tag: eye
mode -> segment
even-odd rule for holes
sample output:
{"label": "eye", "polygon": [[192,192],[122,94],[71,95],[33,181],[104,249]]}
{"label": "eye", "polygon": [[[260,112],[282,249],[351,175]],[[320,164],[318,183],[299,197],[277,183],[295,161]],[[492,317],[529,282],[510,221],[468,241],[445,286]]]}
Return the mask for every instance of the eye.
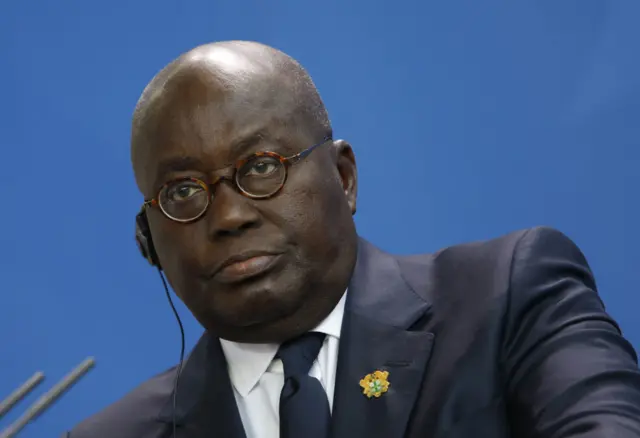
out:
{"label": "eye", "polygon": [[191,199],[195,196],[203,192],[205,190],[201,185],[194,181],[187,180],[175,183],[167,187],[165,196],[166,200],[173,202],[182,202],[187,201]]}
{"label": "eye", "polygon": [[270,176],[278,171],[282,163],[271,157],[258,157],[253,160],[245,166],[244,176],[255,177],[265,177]]}

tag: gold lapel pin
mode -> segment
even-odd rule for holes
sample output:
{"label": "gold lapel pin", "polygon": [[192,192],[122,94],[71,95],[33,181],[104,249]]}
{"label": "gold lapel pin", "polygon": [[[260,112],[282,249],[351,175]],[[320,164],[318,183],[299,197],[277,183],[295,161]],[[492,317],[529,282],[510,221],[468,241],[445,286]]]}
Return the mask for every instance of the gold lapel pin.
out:
{"label": "gold lapel pin", "polygon": [[389,372],[377,370],[377,371],[367,375],[360,381],[360,385],[363,389],[363,394],[370,398],[374,397],[379,398],[383,393],[387,392],[391,382],[388,381]]}

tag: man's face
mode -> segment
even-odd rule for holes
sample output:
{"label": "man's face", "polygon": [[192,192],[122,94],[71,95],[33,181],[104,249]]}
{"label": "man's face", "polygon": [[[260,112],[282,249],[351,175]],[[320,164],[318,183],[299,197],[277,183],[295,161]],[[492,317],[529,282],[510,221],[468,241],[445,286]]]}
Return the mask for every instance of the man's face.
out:
{"label": "man's face", "polygon": [[[327,142],[302,161],[289,168],[286,183],[276,195],[267,199],[252,199],[241,194],[232,182],[225,181],[213,188],[213,197],[205,214],[196,222],[185,224],[170,220],[156,207],[147,211],[153,241],[164,271],[173,288],[205,328],[224,338],[249,342],[272,342],[288,338],[311,328],[329,312],[346,287],[355,259],[355,231],[351,216],[355,209],[355,165],[351,149],[344,143]],[[241,94],[225,91],[223,85],[201,80],[202,72],[177,79],[164,92],[144,126],[143,164],[136,169],[146,198],[155,197],[163,184],[180,177],[194,177],[206,182],[214,181],[217,176],[232,176],[235,162],[259,151],[271,151],[286,157],[297,153],[322,140],[303,127],[292,112],[287,99],[278,99],[277,94],[264,93],[258,88]]]}

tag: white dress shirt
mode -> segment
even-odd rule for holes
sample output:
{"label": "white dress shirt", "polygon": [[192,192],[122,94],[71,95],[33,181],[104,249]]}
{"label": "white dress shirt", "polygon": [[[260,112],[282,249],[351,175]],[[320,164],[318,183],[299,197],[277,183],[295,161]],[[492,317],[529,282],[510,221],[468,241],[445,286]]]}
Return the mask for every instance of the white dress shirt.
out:
{"label": "white dress shirt", "polygon": [[[275,359],[279,346],[275,344],[248,344],[221,340],[221,344],[227,361],[229,374],[241,419],[246,433],[246,438],[279,438],[279,400],[284,381],[282,361]],[[346,297],[346,292],[332,312],[312,331],[327,334],[317,358],[308,374],[319,379],[327,394],[330,408],[333,404],[335,377],[338,358],[338,347]]]}

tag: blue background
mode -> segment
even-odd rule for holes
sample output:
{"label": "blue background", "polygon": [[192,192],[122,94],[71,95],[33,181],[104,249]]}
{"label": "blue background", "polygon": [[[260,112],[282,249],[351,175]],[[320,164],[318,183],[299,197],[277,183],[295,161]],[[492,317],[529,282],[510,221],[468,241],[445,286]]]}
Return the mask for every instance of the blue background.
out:
{"label": "blue background", "polygon": [[[53,437],[117,398],[143,380],[177,362],[180,336],[156,272],[138,255],[133,239],[133,218],[142,200],[135,186],[129,160],[130,115],[141,90],[160,68],[184,51],[202,43],[230,39],[259,40],[290,53],[307,67],[325,99],[337,136],[351,141],[356,151],[360,173],[359,232],[388,251],[403,253],[426,252],[464,241],[488,238],[533,225],[553,225],[578,242],[592,264],[604,301],[634,345],[640,348],[640,323],[636,319],[639,301],[635,279],[640,260],[639,206],[640,122],[640,4],[637,0],[443,1],[297,1],[271,0],[107,1],[5,1],[0,4],[0,200],[0,277],[3,299],[0,308],[0,400],[38,369],[48,374],[44,385],[0,424],[0,428],[89,354],[97,357],[97,367],[20,436]],[[190,347],[202,332],[183,306],[179,306]]]}

